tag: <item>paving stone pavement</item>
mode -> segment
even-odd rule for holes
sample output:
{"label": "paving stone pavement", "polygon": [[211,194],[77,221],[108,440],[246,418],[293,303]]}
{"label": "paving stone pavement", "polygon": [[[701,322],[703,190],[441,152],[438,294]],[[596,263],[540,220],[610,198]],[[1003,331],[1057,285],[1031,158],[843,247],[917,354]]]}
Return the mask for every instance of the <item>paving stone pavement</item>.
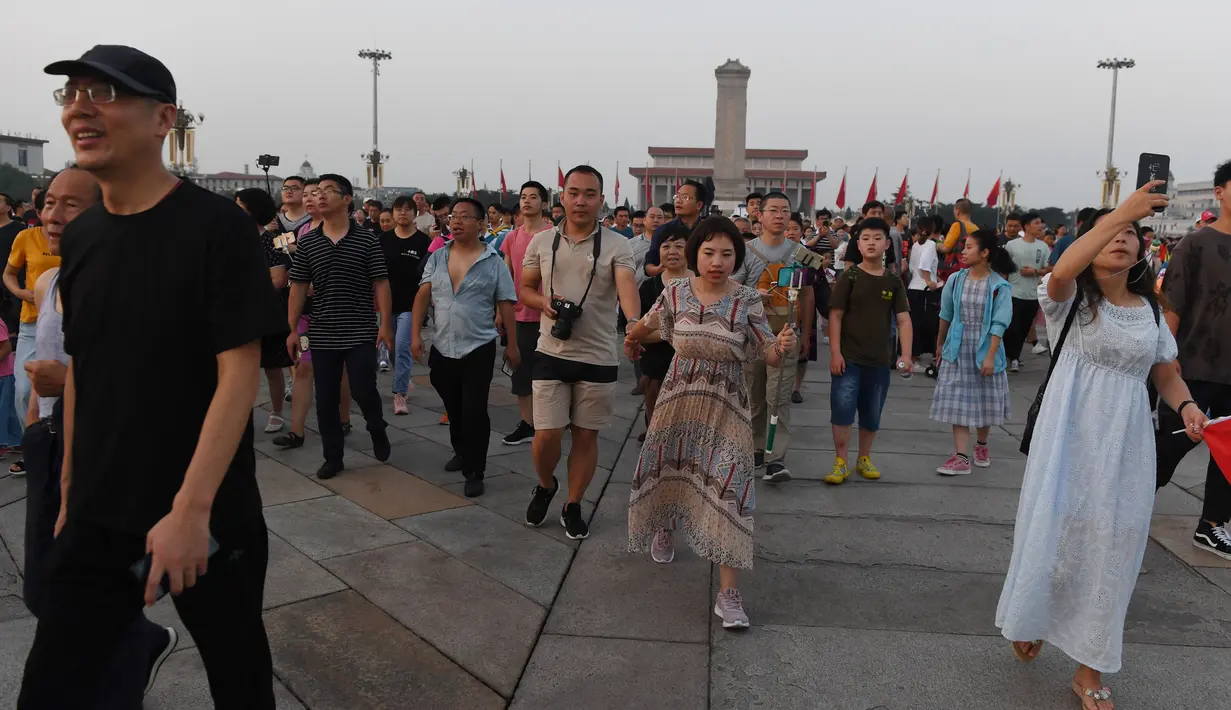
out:
{"label": "paving stone pavement", "polygon": [[[279,708],[339,709],[380,708],[808,708],[908,710],[995,706],[1006,710],[1078,706],[1067,688],[1073,662],[1051,648],[1030,667],[1017,663],[992,621],[1009,555],[1024,458],[1016,452],[1027,406],[1045,370],[1046,358],[1030,357],[1022,374],[1011,376],[1013,418],[990,435],[993,467],[951,480],[933,473],[952,445],[947,427],[927,419],[933,380],[894,378],[874,456],[884,475],[876,483],[854,478],[836,489],[820,482],[833,460],[826,363],[811,364],[793,418],[797,428],[787,460],[796,480],[777,487],[758,484],[757,564],[740,582],[753,627],[742,634],[724,631],[712,615],[717,572],[682,545],[675,562],[665,567],[626,552],[626,505],[643,425],[630,368],[623,364],[613,424],[600,438],[599,470],[582,506],[593,527],[589,540],[570,542],[557,522],[559,498],[542,528],[527,528],[522,520],[535,477],[529,446],[505,447],[498,441],[520,418],[505,376],[496,373],[490,407],[493,429],[485,496],[466,500],[459,475],[442,471],[451,454],[447,428],[437,424],[443,406],[418,365],[409,416],[393,417],[390,395],[385,395],[393,454],[385,465],[375,459],[356,406],[343,475],[324,483],[311,476],[322,459],[313,413],[305,448],[281,452],[261,430],[270,408],[266,398],[256,407],[258,474],[271,540],[265,603]],[[1124,672],[1109,678],[1121,708],[1171,708],[1176,697],[1193,706],[1226,707],[1225,679],[1231,672],[1231,564],[1193,549],[1189,539],[1202,494],[1206,453],[1192,453],[1157,499],[1151,539],[1127,623]],[[20,600],[25,482],[0,475],[0,705],[12,706],[35,625]],[[146,702],[146,708],[210,708],[200,655],[166,599],[149,616],[179,629],[183,638]]]}

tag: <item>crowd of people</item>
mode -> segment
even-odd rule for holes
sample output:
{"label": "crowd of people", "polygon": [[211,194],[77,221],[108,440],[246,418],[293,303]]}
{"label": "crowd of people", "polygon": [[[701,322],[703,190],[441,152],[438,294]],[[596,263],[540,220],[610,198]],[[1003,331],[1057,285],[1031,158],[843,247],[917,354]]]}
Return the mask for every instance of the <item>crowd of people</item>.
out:
{"label": "crowd of people", "polygon": [[[9,250],[0,350],[0,444],[23,453],[9,470],[28,479],[24,599],[38,620],[18,708],[137,707],[177,642],[175,631],[149,621],[141,610],[168,592],[200,651],[216,706],[274,708],[270,654],[260,611],[269,548],[255,476],[253,409],[263,369],[272,402],[265,430],[281,448],[303,447],[314,394],[322,455],[318,478],[344,475],[351,398],[358,404],[377,460],[392,454],[377,372],[392,369],[392,416],[408,414],[413,362],[425,364],[444,409],[454,455],[444,469],[462,475],[466,497],[482,496],[491,428],[487,401],[501,359],[521,417],[502,445],[531,444],[537,479],[525,512],[525,524],[539,527],[553,510],[564,436],[571,437],[558,520],[571,540],[590,535],[580,504],[596,472],[599,433],[611,425],[621,355],[634,362],[646,423],[628,505],[628,549],[669,565],[679,536],[720,571],[713,612],[729,630],[751,625],[738,584],[754,561],[756,484],[784,485],[793,477],[786,463],[805,367],[827,345],[834,461],[824,483],[839,485],[848,479],[852,429],[858,420],[853,469],[866,480],[882,478],[872,452],[894,371],[908,378],[922,359],[936,380],[929,417],[952,427],[954,452],[936,471],[952,477],[992,466],[989,431],[1011,417],[1009,385],[1027,343],[1051,365],[1029,417],[1022,451],[1029,451],[1009,568],[995,619],[1019,659],[1029,662],[1050,642],[1079,664],[1071,686],[1087,710],[1113,707],[1101,674],[1119,671],[1125,614],[1145,549],[1154,495],[1199,441],[1208,418],[1231,414],[1231,376],[1220,359],[1228,316],[1221,288],[1231,262],[1231,162],[1219,166],[1213,180],[1223,213],[1174,245],[1158,245],[1137,222],[1168,202],[1147,184],[1114,209],[1082,210],[1073,235],[1031,213],[1008,216],[1003,232],[976,225],[968,199],[956,203],[953,221],[896,213],[872,200],[852,225],[822,209],[806,219],[782,192],[748,195],[746,216],[717,215],[705,185],[685,181],[669,204],[602,215],[604,178],[588,164],[568,170],[558,204],[537,181],[521,185],[515,209],[466,197],[430,201],[423,192],[357,206],[354,188],[341,174],[285,178],[278,197],[250,188],[228,200],[170,174],[161,162],[161,146],[175,119],[175,81],[162,62],[130,47],[103,46],[45,69],[67,80],[54,94],[77,161],[32,196],[35,213],[1,195],[0,234]],[[1231,560],[1231,484],[1211,458],[1194,546]],[[158,393],[130,387],[151,378],[181,385],[177,409],[159,414]],[[143,326],[134,330],[129,307],[133,284],[140,284]]]}

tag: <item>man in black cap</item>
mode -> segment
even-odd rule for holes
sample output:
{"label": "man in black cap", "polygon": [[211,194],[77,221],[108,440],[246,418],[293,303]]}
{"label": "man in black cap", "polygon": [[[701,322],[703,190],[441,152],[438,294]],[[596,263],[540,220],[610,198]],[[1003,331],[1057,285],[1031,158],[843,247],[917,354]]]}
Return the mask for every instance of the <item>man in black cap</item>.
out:
{"label": "man in black cap", "polygon": [[[18,708],[94,708],[111,654],[142,608],[169,591],[202,656],[216,708],[274,708],[271,663],[261,612],[268,543],[255,476],[251,411],[259,388],[260,339],[287,330],[251,220],[231,201],[179,180],[162,165],[162,144],[176,119],[176,83],[164,64],[141,52],[125,46],[96,46],[77,60],[53,63],[45,71],[68,79],[54,94],[79,166],[97,177],[104,198],[64,228],[59,282],[68,370],[64,390],[63,501],[38,603],[39,621],[25,670]],[[176,410],[165,412],[159,391],[131,387],[138,381],[175,381],[183,384]],[[131,304],[140,303],[136,328]],[[164,358],[168,343],[178,357]]]}

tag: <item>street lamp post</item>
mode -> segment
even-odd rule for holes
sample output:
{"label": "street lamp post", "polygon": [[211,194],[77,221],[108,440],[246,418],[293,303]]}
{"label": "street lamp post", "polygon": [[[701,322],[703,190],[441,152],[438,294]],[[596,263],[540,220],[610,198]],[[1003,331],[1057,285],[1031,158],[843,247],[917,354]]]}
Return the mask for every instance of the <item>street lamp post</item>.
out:
{"label": "street lamp post", "polygon": [[1101,207],[1109,207],[1118,202],[1119,182],[1118,170],[1113,166],[1113,154],[1116,106],[1118,85],[1118,73],[1120,69],[1132,69],[1135,65],[1135,60],[1128,58],[1112,58],[1102,60],[1097,63],[1097,68],[1113,70],[1113,78],[1111,100],[1109,134],[1101,203]]}
{"label": "street lamp post", "polygon": [[375,50],[363,49],[358,54],[359,58],[371,60],[373,64],[373,147],[371,152],[363,157],[367,163],[368,188],[380,188],[383,183],[383,162],[389,157],[378,150],[378,88],[379,66],[381,61],[391,59],[391,53],[384,50]]}

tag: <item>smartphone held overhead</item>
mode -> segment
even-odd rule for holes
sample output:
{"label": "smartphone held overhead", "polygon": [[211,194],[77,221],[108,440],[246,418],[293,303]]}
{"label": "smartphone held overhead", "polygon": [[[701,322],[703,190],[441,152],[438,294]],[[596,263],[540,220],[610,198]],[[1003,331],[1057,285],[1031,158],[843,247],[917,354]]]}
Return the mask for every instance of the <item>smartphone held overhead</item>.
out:
{"label": "smartphone held overhead", "polygon": [[[1135,189],[1139,189],[1148,183],[1155,180],[1161,180],[1165,182],[1153,188],[1150,192],[1166,195],[1170,177],[1170,157],[1166,155],[1147,153],[1142,153],[1139,158],[1139,162],[1137,170]],[[1161,212],[1163,207],[1155,207],[1154,212]]]}

